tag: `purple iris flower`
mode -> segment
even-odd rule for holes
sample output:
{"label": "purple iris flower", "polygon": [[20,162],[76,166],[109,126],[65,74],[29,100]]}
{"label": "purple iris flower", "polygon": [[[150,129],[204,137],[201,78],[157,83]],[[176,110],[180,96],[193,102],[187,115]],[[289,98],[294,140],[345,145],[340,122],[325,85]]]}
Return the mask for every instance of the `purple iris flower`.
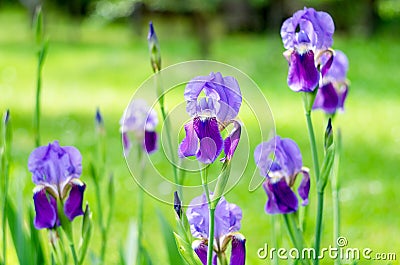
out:
{"label": "purple iris flower", "polygon": [[[220,253],[225,253],[229,243],[231,243],[232,251],[231,249],[230,265],[241,265],[245,264],[245,244],[246,240],[242,234],[238,233],[240,229],[242,216],[242,211],[237,205],[227,202],[223,196],[221,198],[215,209],[215,216],[214,221],[215,225],[214,236],[214,250],[215,254]],[[192,235],[200,240],[193,241],[192,246],[196,253],[199,257],[203,264],[207,264],[207,244],[209,236],[209,213],[207,201],[205,194],[202,195],[192,200],[186,212]],[[213,259],[213,264],[217,265],[217,255],[215,255]]]}
{"label": "purple iris flower", "polygon": [[[214,162],[220,154],[223,148],[226,156],[225,159],[231,159],[239,142],[241,130],[241,126],[239,122],[234,120],[238,114],[242,101],[241,91],[238,82],[234,77],[230,76],[223,77],[219,72],[215,73],[211,72],[209,76],[199,76],[192,79],[185,88],[184,97],[187,103],[186,108],[187,112],[193,117],[185,126],[186,135],[180,145],[178,153],[180,157],[196,156],[197,160],[205,164],[209,164]],[[230,134],[226,139],[222,138],[221,133],[229,124],[233,124],[233,129]],[[204,93],[205,97],[200,97],[200,93]]]}
{"label": "purple iris flower", "polygon": [[[75,147],[69,146],[60,146],[57,140],[47,146],[40,146],[31,152],[28,162],[28,168],[32,175],[32,181],[37,185],[34,189],[34,196],[33,196],[36,214],[34,224],[37,229],[47,228],[51,229],[60,225],[60,214],[64,214],[71,222],[75,217],[83,214],[82,207],[83,196],[86,186],[79,178],[82,171],[82,167],[81,163],[82,159],[80,152]],[[63,213],[57,210],[60,203],[63,207]]]}
{"label": "purple iris flower", "polygon": [[[298,197],[292,189],[298,174],[302,173],[303,177],[297,191],[299,196],[303,200],[302,205],[304,206],[308,204],[308,198],[310,187],[310,178],[307,169],[302,166],[302,157],[299,148],[295,142],[288,138],[281,138],[277,136],[267,142],[263,142],[256,147],[254,154],[256,164],[260,171],[261,175],[267,177],[263,185],[268,197],[265,211],[270,214],[284,214],[297,211],[298,207]],[[270,158],[274,155],[274,159]]]}
{"label": "purple iris flower", "polygon": [[326,12],[316,11],[312,8],[305,8],[294,13],[292,17],[287,19],[283,24],[281,28],[281,35],[284,46],[287,50],[284,54],[289,63],[288,79],[287,79],[289,87],[296,92],[313,92],[319,84],[320,75],[317,67],[316,58],[320,52],[328,49],[333,43],[334,24],[330,15]]}
{"label": "purple iris flower", "polygon": [[[334,114],[338,110],[343,111],[344,107],[344,102],[347,96],[348,90],[348,82],[346,77],[349,66],[348,58],[346,56],[342,51],[336,50],[335,51],[332,63],[329,69],[326,74],[322,76],[322,83],[319,88],[314,102],[313,109],[320,109],[329,114]],[[324,64],[330,59],[323,56],[321,59]]]}
{"label": "purple iris flower", "polygon": [[125,155],[128,155],[132,146],[130,138],[128,134],[132,133],[136,140],[143,143],[143,149],[149,153],[151,153],[157,150],[157,134],[155,130],[158,123],[158,119],[156,111],[149,106],[145,100],[141,99],[136,99],[138,100],[133,100],[125,111],[123,116],[120,121],[123,145],[124,147]]}

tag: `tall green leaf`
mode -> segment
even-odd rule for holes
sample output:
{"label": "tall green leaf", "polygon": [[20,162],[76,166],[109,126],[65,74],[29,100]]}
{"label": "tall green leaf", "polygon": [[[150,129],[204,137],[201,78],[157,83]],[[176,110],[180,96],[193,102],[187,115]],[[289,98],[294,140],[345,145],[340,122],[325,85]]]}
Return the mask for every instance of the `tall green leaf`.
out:
{"label": "tall green leaf", "polygon": [[162,214],[162,213],[158,212],[158,216],[161,226],[163,235],[167,248],[169,260],[169,264],[186,264],[182,259],[178,251],[178,247],[177,247],[171,226]]}

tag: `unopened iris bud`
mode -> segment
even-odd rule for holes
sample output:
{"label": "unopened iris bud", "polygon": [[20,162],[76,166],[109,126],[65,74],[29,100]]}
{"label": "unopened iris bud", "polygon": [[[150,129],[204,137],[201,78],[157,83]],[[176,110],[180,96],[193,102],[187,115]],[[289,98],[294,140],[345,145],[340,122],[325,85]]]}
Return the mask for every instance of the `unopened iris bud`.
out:
{"label": "unopened iris bud", "polygon": [[82,228],[81,232],[83,239],[87,235],[92,226],[92,213],[90,210],[89,204],[87,202],[86,205],[85,210],[84,212],[82,224]]}
{"label": "unopened iris bud", "polygon": [[98,126],[99,126],[103,127],[104,125],[103,119],[99,108],[97,108],[96,111],[95,119],[97,127]]}
{"label": "unopened iris bud", "polygon": [[10,113],[9,109],[7,109],[4,115],[4,117],[3,121],[5,125],[7,125],[9,121],[10,117]]}
{"label": "unopened iris bud", "polygon": [[148,40],[148,44],[149,48],[151,65],[155,73],[161,70],[161,57],[160,48],[157,36],[154,29],[153,24],[151,21],[149,24]]}
{"label": "unopened iris bud", "polygon": [[182,203],[180,199],[177,191],[175,191],[174,194],[174,209],[176,213],[179,218],[180,219],[181,219],[182,213]]}
{"label": "unopened iris bud", "polygon": [[331,118],[329,118],[327,127],[325,133],[325,150],[329,148],[333,143],[333,132]]}
{"label": "unopened iris bud", "polygon": [[3,117],[3,135],[5,143],[5,144],[9,146],[7,149],[6,147],[7,152],[10,152],[10,145],[12,140],[12,132],[10,124],[11,120],[10,112],[9,109],[7,109]]}

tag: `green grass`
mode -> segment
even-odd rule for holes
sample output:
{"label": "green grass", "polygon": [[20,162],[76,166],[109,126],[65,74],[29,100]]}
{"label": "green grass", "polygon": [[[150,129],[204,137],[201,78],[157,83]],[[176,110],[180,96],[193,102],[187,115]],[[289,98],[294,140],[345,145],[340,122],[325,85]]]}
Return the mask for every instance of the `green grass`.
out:
{"label": "green grass", "polygon": [[[108,264],[116,264],[119,246],[125,242],[129,222],[135,219],[136,213],[137,187],[128,170],[122,155],[118,122],[134,91],[151,74],[145,34],[137,37],[130,27],[122,25],[99,26],[95,23],[86,21],[81,25],[49,16],[47,23],[47,34],[50,40],[48,53],[43,72],[42,107],[42,144],[58,139],[61,145],[74,145],[80,149],[84,157],[82,178],[87,184],[86,200],[94,204],[94,190],[90,180],[88,167],[94,151],[94,115],[96,107],[100,107],[104,117],[107,130],[108,158],[108,171],[113,171],[116,181],[116,207],[107,256]],[[400,250],[400,243],[396,236],[400,234],[399,196],[398,190],[400,145],[400,123],[397,116],[400,112],[399,74],[400,70],[398,40],[387,36],[379,36],[369,39],[340,36],[335,37],[335,48],[345,51],[350,60],[349,78],[351,82],[351,89],[344,114],[337,116],[336,127],[342,128],[344,149],[340,172],[342,192],[342,235],[348,238],[349,247],[368,247],[377,252],[394,252]],[[35,49],[28,15],[20,11],[1,10],[0,17],[1,30],[0,42],[0,111],[10,108],[14,127],[13,160],[11,171],[11,195],[21,193],[24,206],[32,203],[32,192],[33,187],[27,167],[27,158],[34,147],[33,120],[36,66]],[[230,64],[248,74],[262,90],[273,112],[277,133],[284,137],[290,137],[297,141],[302,151],[305,165],[311,166],[311,157],[300,95],[294,93],[288,89],[286,84],[287,64],[282,55],[283,49],[278,35],[240,35],[228,36],[215,34],[211,47],[210,59]],[[268,264],[267,260],[261,262],[257,257],[257,249],[271,242],[270,219],[263,210],[267,197],[261,188],[251,194],[248,189],[251,172],[247,172],[238,184],[226,197],[229,201],[239,205],[243,210],[242,233],[247,237],[247,254],[248,264]],[[154,20],[161,45],[164,67],[175,63],[200,58],[196,39],[185,26]],[[146,196],[144,236],[147,245],[155,264],[164,264],[167,260],[159,223],[154,214],[157,208],[172,222],[174,217],[172,207]],[[327,187],[322,246],[328,246],[332,240],[331,188]],[[316,204],[313,192],[309,208],[306,238],[311,243]],[[322,142],[324,116],[320,112],[313,114],[318,143]],[[99,232],[95,229],[91,249],[99,253]],[[235,158],[238,163],[246,158],[239,152]],[[289,245],[286,234],[281,240],[284,244]],[[259,143],[250,141],[251,151]],[[161,167],[168,173],[169,168],[166,164]],[[249,166],[254,168],[254,162],[250,159]],[[15,254],[10,250],[10,254],[15,260]],[[328,259],[322,264],[332,264]]]}

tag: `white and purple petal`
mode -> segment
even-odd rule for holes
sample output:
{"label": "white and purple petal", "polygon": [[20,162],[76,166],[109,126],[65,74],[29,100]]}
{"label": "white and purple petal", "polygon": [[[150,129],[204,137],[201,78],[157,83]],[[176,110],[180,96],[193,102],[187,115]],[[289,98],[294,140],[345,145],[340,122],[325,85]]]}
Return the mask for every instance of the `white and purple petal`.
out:
{"label": "white and purple petal", "polygon": [[120,129],[122,133],[128,132],[132,132],[139,138],[145,137],[144,136],[145,131],[154,131],[158,123],[158,119],[156,111],[148,105],[146,101],[142,99],[136,99],[131,102],[125,111],[123,116],[120,121],[121,128]]}
{"label": "white and purple petal", "polygon": [[34,220],[34,225],[36,229],[41,229],[46,228],[50,229],[55,227],[55,226],[59,225],[59,221],[57,211],[57,204],[55,198],[48,194],[44,186],[38,186],[34,189],[34,193],[33,197],[35,209],[36,214]]}
{"label": "white and purple petal", "polygon": [[[230,233],[239,231],[240,227],[240,223],[242,218],[242,213],[241,209],[237,205],[227,202],[223,196],[221,198],[215,209],[215,220],[214,218],[215,225],[214,236],[217,240],[221,239],[226,235]],[[208,238],[209,236],[208,232],[209,226],[209,213],[207,201],[205,194],[203,194],[195,198],[191,201],[186,213],[190,227],[192,235],[197,238]]]}
{"label": "white and purple petal", "polygon": [[294,13],[293,16],[284,21],[281,28],[281,35],[284,46],[287,50],[293,48],[298,44],[296,36],[298,28],[306,32],[313,45],[318,49],[325,49],[331,46],[333,42],[333,38],[332,38],[335,28],[333,21],[331,17],[328,13],[320,11],[316,11],[312,8],[305,8],[302,10],[300,10]]}
{"label": "white and purple petal", "polygon": [[[216,115],[220,122],[226,122],[236,117],[239,111],[241,105],[242,99],[240,88],[236,78],[229,76],[223,77],[220,72],[215,73],[211,72],[209,76],[199,76],[192,79],[185,88],[184,97],[187,103],[186,109],[189,114],[193,117],[200,115],[212,113],[212,115]],[[204,92],[206,99],[202,98],[199,98],[201,92]]]}
{"label": "white and purple petal", "polygon": [[209,220],[209,213],[207,201],[205,194],[194,198],[190,203],[187,209],[186,213],[192,235],[196,238],[208,238]]}
{"label": "white and purple petal", "polygon": [[278,182],[273,182],[268,176],[265,182],[264,181],[263,187],[267,194],[268,198],[265,208],[266,213],[271,214],[284,214],[293,212],[297,211],[298,207],[298,200],[295,194],[289,186],[284,178],[281,178]]}
{"label": "white and purple petal", "polygon": [[242,212],[239,206],[232,203],[227,202],[224,197],[222,197],[217,205],[215,212],[215,232],[214,237],[221,239],[226,235],[230,233],[239,231],[241,226]]}
{"label": "white and purple petal", "polygon": [[47,146],[41,146],[32,151],[28,160],[28,168],[32,173],[32,180],[37,185],[44,185],[50,187],[57,192],[58,190],[62,191],[66,183],[73,178],[79,178],[82,171],[82,164],[81,166],[82,157],[79,151],[75,147],[69,146],[61,147],[57,140]]}
{"label": "white and purple petal", "polygon": [[319,88],[313,105],[313,109],[321,109],[327,113],[330,114],[334,114],[336,111],[339,105],[339,96],[333,84],[329,83]]}
{"label": "white and purple petal", "polygon": [[193,120],[191,120],[184,126],[185,130],[185,137],[181,143],[179,147],[178,153],[179,157],[183,158],[181,157],[195,156],[197,152],[198,148],[198,143],[199,139],[194,129],[193,124]]}
{"label": "white and purple petal", "polygon": [[326,78],[333,81],[345,81],[347,77],[347,73],[349,68],[349,62],[347,57],[343,52],[339,50],[335,50],[334,52],[334,56],[333,60],[332,65],[327,73]]}
{"label": "white and purple petal", "polygon": [[301,54],[294,50],[290,56],[289,63],[288,77],[287,78],[288,85],[293,91],[298,92],[313,92],[317,87],[320,78],[320,74],[318,70],[315,65],[314,58],[314,54],[311,50],[302,54]]}
{"label": "white and purple petal", "polygon": [[[269,171],[274,172],[280,171],[284,175],[281,177],[288,177],[293,180],[300,171],[302,167],[302,158],[299,147],[297,145],[292,139],[276,136],[267,142],[263,142],[257,146],[254,152],[254,158],[257,166],[260,170],[260,174],[263,176],[267,176]],[[271,159],[272,155],[274,155],[274,159]]]}
{"label": "white and purple petal", "polygon": [[207,260],[208,246],[203,242],[205,241],[200,240],[196,240],[192,242],[192,247],[195,253],[196,253],[203,265],[207,265]]}
{"label": "white and purple petal", "polygon": [[224,140],[224,148],[225,156],[224,160],[226,159],[231,160],[239,142],[241,134],[241,126],[239,122],[235,121],[233,121],[234,125],[234,127],[232,131],[228,137]]}
{"label": "white and purple petal", "polygon": [[298,193],[301,199],[303,200],[302,205],[303,206],[309,205],[308,204],[308,199],[310,188],[310,178],[308,169],[304,168],[303,168],[301,172],[303,175],[303,177],[300,184],[298,188]]}
{"label": "white and purple petal", "polygon": [[200,142],[199,144],[199,148],[196,154],[197,160],[205,164],[209,164],[214,162],[222,151],[223,141],[216,118],[204,118],[196,117],[193,121],[193,127],[195,131]]}
{"label": "white and purple petal", "polygon": [[86,186],[83,182],[78,179],[72,179],[70,183],[67,185],[71,185],[71,188],[68,195],[64,205],[64,212],[68,219],[71,221],[76,217],[84,214],[83,213],[82,207],[83,197]]}
{"label": "white and purple petal", "polygon": [[246,256],[246,250],[245,246],[246,240],[243,235],[239,234],[240,233],[236,233],[232,236],[231,247],[232,245],[231,250],[230,265],[243,265],[245,264]]}

